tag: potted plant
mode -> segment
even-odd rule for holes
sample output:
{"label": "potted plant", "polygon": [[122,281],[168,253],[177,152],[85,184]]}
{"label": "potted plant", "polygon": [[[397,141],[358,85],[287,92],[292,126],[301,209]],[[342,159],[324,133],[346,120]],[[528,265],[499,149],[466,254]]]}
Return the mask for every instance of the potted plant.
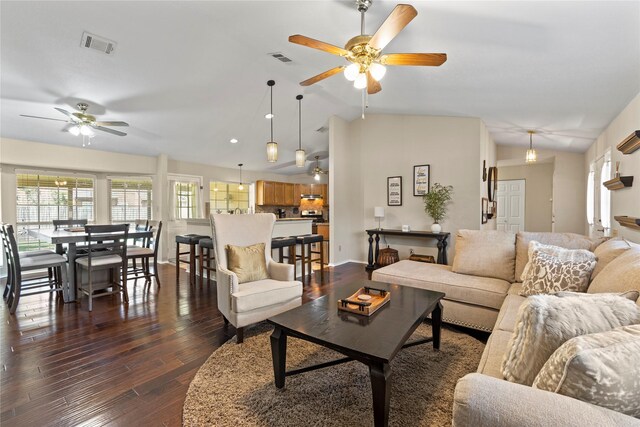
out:
{"label": "potted plant", "polygon": [[436,233],[441,231],[440,222],[446,217],[447,205],[452,199],[453,187],[449,185],[448,186],[444,186],[438,183],[434,183],[428,193],[423,195],[423,199],[425,206],[425,211],[434,221],[431,227],[431,230]]}

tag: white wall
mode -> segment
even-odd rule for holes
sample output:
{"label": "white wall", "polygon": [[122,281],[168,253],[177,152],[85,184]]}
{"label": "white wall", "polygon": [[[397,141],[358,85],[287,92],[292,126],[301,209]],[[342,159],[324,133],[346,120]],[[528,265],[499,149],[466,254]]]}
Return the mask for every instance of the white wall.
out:
{"label": "white wall", "polygon": [[[366,261],[368,245],[364,229],[378,227],[372,211],[375,206],[385,207],[384,228],[399,228],[404,224],[410,225],[413,230],[428,230],[433,221],[425,214],[422,198],[413,196],[413,165],[427,164],[431,166],[431,185],[435,182],[454,187],[453,201],[449,206],[448,217],[442,222],[443,230],[452,232],[449,261],[453,259],[454,248],[453,235],[460,228],[479,229],[481,224],[481,178],[482,156],[489,156],[489,166],[494,162],[495,151],[491,140],[479,119],[444,117],[391,115],[368,115],[365,120],[357,119],[349,123],[337,118],[330,120],[331,182],[342,192],[332,200],[331,225],[350,217],[350,228],[344,230],[338,229],[333,237],[332,253],[336,262],[352,259]],[[412,248],[418,253],[436,255],[435,243],[419,239],[394,238],[388,237],[387,242],[400,252],[400,258],[406,258]],[[403,176],[403,206],[387,206],[387,180],[388,176]]]}
{"label": "white wall", "polygon": [[[482,173],[483,161],[485,161],[485,166],[487,170],[492,166],[496,166],[497,162],[497,147],[490,134],[484,122],[480,121],[480,159],[479,159],[481,171]],[[488,220],[486,224],[481,224],[480,229],[485,230],[495,230],[497,226],[497,220],[495,214],[494,217]],[[488,182],[480,180],[480,191],[481,197],[486,198],[488,197]]]}
{"label": "white wall", "polygon": [[[538,160],[553,161],[554,165],[553,182],[553,215],[554,219],[553,232],[570,232],[584,234],[584,229],[586,198],[586,171],[584,165],[585,154],[550,150],[537,150]],[[500,179],[500,166],[513,164],[509,161],[520,161],[525,158],[527,147],[497,145],[498,177]]]}
{"label": "white wall", "polygon": [[[627,106],[608,126],[587,151],[584,162],[585,172],[589,170],[589,165],[605,154],[606,150],[610,149],[612,158],[612,173],[615,172],[615,163],[620,160],[620,172],[622,176],[634,175],[634,182],[632,187],[611,192],[611,219],[612,229],[616,230],[619,235],[636,242],[640,242],[640,231],[621,226],[614,220],[613,216],[624,215],[635,217],[640,217],[640,150],[628,155],[624,155],[616,149],[617,145],[634,131],[640,129],[640,92],[631,101]],[[586,222],[583,222],[586,232],[589,232]]]}

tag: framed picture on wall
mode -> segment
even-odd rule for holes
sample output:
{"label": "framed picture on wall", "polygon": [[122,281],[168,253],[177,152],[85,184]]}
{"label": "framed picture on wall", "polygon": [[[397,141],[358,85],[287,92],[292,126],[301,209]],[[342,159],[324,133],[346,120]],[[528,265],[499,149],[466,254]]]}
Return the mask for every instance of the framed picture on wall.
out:
{"label": "framed picture on wall", "polygon": [[429,192],[430,184],[430,165],[417,165],[413,167],[413,196],[422,196]]}
{"label": "framed picture on wall", "polygon": [[489,200],[486,198],[482,198],[481,201],[481,223],[485,225],[488,221]]}
{"label": "framed picture on wall", "polygon": [[387,202],[388,206],[402,206],[402,176],[396,176],[392,177],[387,177]]}

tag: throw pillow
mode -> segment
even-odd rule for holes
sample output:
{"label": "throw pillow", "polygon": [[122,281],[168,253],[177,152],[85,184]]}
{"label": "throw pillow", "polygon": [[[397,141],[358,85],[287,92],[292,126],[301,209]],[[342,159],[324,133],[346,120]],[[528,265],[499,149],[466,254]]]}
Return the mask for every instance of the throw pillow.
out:
{"label": "throw pillow", "polygon": [[604,294],[591,297],[558,297],[554,295],[536,295],[526,298],[519,308],[514,331],[509,341],[502,365],[503,376],[510,381],[531,386],[539,371],[552,354],[566,341],[576,336],[611,330],[616,327],[640,323],[640,308],[632,301],[621,296]]}
{"label": "throw pillow", "polygon": [[567,249],[582,249],[589,250],[594,244],[592,240],[585,236],[573,233],[532,232],[518,232],[516,235],[516,250],[515,277],[516,281],[521,281],[522,272],[528,261],[528,250],[530,241],[536,241],[544,244],[558,246]]}
{"label": "throw pillow", "polygon": [[529,261],[524,270],[522,288],[520,295],[525,296],[563,291],[586,292],[591,274],[596,264],[595,254],[587,250],[569,250],[554,246],[544,245],[534,242],[530,242],[530,250]]}
{"label": "throw pillow", "polygon": [[640,290],[640,248],[632,248],[617,257],[604,267],[590,285],[587,292],[590,293],[616,292],[623,292],[629,290]]}
{"label": "throw pillow", "polygon": [[456,237],[456,249],[452,269],[454,273],[466,274],[484,277],[491,277],[513,282],[514,276],[515,248],[515,234],[510,232],[498,231],[458,230]]}
{"label": "throw pillow", "polygon": [[610,331],[579,336],[571,339],[558,348],[544,365],[536,377],[532,387],[561,394],[636,417],[640,417],[640,325],[618,327]]}
{"label": "throw pillow", "polygon": [[230,245],[226,245],[228,269],[236,274],[238,278],[238,283],[251,282],[269,278],[267,270],[265,254],[265,243],[259,243],[245,247]]}
{"label": "throw pillow", "polygon": [[597,258],[597,263],[592,275],[592,281],[609,263],[632,247],[630,243],[624,239],[619,238],[615,238],[606,241],[597,247],[594,252]]}

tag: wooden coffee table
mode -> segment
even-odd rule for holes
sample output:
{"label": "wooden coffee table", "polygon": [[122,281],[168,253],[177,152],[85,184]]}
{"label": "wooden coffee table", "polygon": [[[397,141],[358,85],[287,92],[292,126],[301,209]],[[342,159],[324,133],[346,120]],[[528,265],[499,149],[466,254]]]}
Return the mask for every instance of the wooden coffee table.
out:
{"label": "wooden coffee table", "polygon": [[[271,345],[276,388],[284,388],[286,377],[354,360],[364,363],[369,367],[372,389],[375,426],[388,426],[392,372],[389,363],[402,348],[432,342],[435,350],[439,350],[442,314],[442,306],[440,301],[446,294],[409,287],[363,280],[335,289],[327,295],[267,320],[276,327],[271,336]],[[318,344],[344,354],[345,358],[286,372],[286,357],[287,335]],[[337,300],[348,297],[364,286],[388,290],[391,294],[391,301],[369,317],[337,310]],[[413,341],[406,343],[408,339],[430,313],[432,318],[432,337]]]}

